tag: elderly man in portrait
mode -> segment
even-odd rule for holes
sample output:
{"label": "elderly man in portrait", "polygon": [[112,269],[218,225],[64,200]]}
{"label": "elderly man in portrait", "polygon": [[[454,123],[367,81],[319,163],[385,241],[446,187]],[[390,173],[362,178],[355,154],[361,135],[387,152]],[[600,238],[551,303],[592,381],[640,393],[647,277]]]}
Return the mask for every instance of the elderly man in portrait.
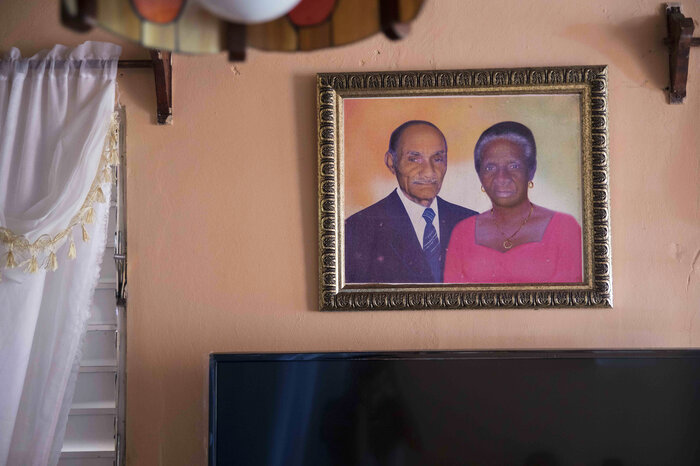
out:
{"label": "elderly man in portrait", "polygon": [[447,143],[443,134],[432,122],[413,120],[404,123],[392,132],[385,158],[386,167],[396,176],[398,187],[385,198],[348,218],[345,223],[345,283],[439,283],[443,281],[443,270],[446,251],[452,230],[458,222],[478,213],[469,209],[447,202],[438,196],[447,168]]}

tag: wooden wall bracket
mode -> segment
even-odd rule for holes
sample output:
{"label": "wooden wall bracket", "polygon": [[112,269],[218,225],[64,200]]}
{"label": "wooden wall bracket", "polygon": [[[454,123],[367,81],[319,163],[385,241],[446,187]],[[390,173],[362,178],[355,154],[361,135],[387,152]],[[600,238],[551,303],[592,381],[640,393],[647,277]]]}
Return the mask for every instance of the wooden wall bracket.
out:
{"label": "wooden wall bracket", "polygon": [[74,0],[71,2],[60,1],[60,18],[63,25],[72,30],[78,32],[87,32],[91,30],[93,26],[89,23],[89,18],[94,16],[96,5],[94,1],[90,0]]}
{"label": "wooden wall bracket", "polygon": [[380,0],[380,20],[381,30],[389,40],[399,40],[404,38],[410,33],[410,23],[400,23],[399,6],[399,0]]}
{"label": "wooden wall bracket", "polygon": [[228,58],[230,62],[241,61],[245,61],[246,53],[246,25],[237,23],[227,22],[225,24],[225,41],[228,52]]}
{"label": "wooden wall bracket", "polygon": [[[145,68],[152,68],[154,72],[155,82],[157,121],[159,125],[172,124],[172,55],[170,51],[150,50],[150,60],[119,60],[118,67],[122,69]],[[88,18],[95,18],[95,0],[76,0],[71,3],[72,8],[67,8],[67,2],[60,1],[60,15],[62,24],[70,29],[80,32],[89,31],[92,26]]]}
{"label": "wooden wall bracket", "polygon": [[172,124],[172,54],[170,51],[156,50],[150,50],[151,59],[153,64],[153,68],[155,80],[156,99],[157,109],[157,121],[159,125]]}
{"label": "wooden wall bracket", "polygon": [[674,104],[681,104],[686,96],[686,87],[688,76],[690,47],[700,46],[700,37],[693,37],[694,27],[694,22],[692,18],[684,16],[681,12],[680,4],[676,3],[668,3],[666,7],[667,26],[668,30],[668,37],[664,40],[669,49],[669,59],[670,85],[668,89],[669,93],[669,103]]}
{"label": "wooden wall bracket", "polygon": [[158,50],[150,50],[151,60],[119,60],[118,65],[119,69],[149,68],[153,69],[155,81],[157,121],[159,125],[172,124],[172,59],[171,52]]}

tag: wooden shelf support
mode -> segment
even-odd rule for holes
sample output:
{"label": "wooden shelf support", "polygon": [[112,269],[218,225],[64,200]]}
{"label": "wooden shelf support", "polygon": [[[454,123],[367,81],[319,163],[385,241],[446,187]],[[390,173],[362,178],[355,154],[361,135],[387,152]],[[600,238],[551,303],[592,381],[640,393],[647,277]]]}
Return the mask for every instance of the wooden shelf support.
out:
{"label": "wooden shelf support", "polygon": [[404,38],[410,33],[410,23],[401,23],[399,11],[400,9],[399,0],[380,0],[380,23],[382,31],[389,40],[399,40]]}
{"label": "wooden shelf support", "polygon": [[159,125],[172,124],[172,54],[170,51],[156,50],[150,50],[155,78],[156,101],[157,107],[157,121]]}
{"label": "wooden shelf support", "polygon": [[[155,76],[157,115],[157,121],[159,125],[172,124],[172,61],[171,52],[159,50],[150,50],[151,60],[119,60],[119,68],[123,69],[144,68],[152,68]],[[60,16],[62,24],[73,31],[86,32],[92,28],[91,18],[95,18],[96,4],[95,0],[74,0],[70,2],[60,1]]]}
{"label": "wooden shelf support", "polygon": [[669,93],[669,103],[674,104],[681,104],[686,96],[686,88],[688,76],[690,47],[700,46],[700,37],[693,37],[694,27],[695,29],[693,18],[687,17],[682,14],[680,4],[674,3],[670,3],[666,5],[666,13],[668,33],[665,43],[669,48],[669,63],[670,85],[668,89]]}

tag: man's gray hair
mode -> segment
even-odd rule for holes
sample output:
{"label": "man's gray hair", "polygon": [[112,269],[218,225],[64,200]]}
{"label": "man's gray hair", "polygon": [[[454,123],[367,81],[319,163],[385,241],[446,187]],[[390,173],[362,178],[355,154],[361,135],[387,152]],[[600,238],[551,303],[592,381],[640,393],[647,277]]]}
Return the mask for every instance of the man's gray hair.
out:
{"label": "man's gray hair", "polygon": [[425,125],[433,128],[439,132],[443,139],[446,151],[447,149],[447,144],[445,136],[439,128],[434,124],[430,122],[422,120],[410,120],[403,123],[393,131],[390,137],[388,152],[391,153],[394,165],[397,165],[397,148],[401,136],[405,130],[413,126],[420,125]]}

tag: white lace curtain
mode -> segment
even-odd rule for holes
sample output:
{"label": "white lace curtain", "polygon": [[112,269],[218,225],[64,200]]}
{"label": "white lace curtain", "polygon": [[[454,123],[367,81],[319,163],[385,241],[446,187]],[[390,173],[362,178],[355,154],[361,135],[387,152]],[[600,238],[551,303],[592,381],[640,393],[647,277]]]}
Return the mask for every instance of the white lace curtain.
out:
{"label": "white lace curtain", "polygon": [[72,49],[60,45],[24,60],[17,49],[12,49],[0,64],[0,465],[55,465],[58,460],[80,360],[80,351],[105,245],[109,205],[111,164],[116,156],[116,132],[113,117],[116,71],[121,47],[109,43],[87,42]]}

